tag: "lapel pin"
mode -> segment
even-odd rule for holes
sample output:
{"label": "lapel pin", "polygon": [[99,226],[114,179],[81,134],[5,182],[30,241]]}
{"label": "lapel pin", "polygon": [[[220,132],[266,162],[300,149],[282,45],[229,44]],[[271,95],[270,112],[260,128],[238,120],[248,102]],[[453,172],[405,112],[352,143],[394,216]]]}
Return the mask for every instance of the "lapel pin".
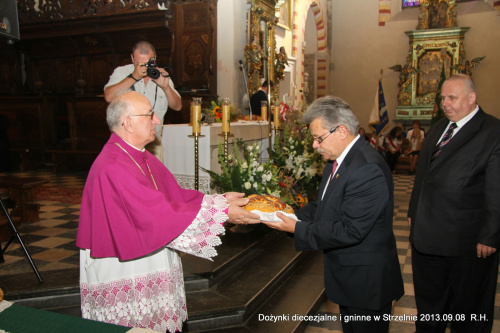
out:
{"label": "lapel pin", "polygon": [[338,175],[337,173],[335,178],[338,178],[339,177],[339,173]]}

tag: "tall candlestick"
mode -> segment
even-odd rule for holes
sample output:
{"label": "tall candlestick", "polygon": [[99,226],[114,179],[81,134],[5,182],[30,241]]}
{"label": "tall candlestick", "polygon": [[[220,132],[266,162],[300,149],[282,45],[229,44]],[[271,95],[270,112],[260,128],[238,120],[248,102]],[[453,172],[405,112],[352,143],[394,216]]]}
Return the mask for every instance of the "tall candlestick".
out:
{"label": "tall candlestick", "polygon": [[230,100],[229,98],[225,98],[223,99],[222,110],[222,132],[225,133],[229,133],[230,131]]}
{"label": "tall candlestick", "polygon": [[280,107],[279,105],[275,105],[274,108],[274,125],[275,129],[278,129],[280,126]]}
{"label": "tall candlestick", "polygon": [[261,104],[261,116],[263,121],[267,121],[267,101],[262,101]]}
{"label": "tall candlestick", "polygon": [[199,97],[194,97],[191,103],[191,119],[192,131],[193,135],[200,134],[201,116],[201,98]]}

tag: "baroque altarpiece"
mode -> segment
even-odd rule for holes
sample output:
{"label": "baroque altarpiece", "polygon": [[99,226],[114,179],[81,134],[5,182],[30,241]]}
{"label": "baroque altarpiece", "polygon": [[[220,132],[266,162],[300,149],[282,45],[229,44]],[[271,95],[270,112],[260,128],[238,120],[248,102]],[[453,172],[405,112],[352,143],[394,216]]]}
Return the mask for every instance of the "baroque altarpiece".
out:
{"label": "baroque altarpiece", "polygon": [[394,70],[400,71],[400,77],[398,99],[398,105],[396,111],[396,119],[400,121],[419,119],[420,120],[430,120],[433,114],[435,98],[443,69],[447,77],[457,72],[456,67],[465,60],[464,37],[470,27],[458,27],[455,0],[423,0],[420,9],[420,13],[416,30],[404,32],[409,38],[409,49],[405,65]]}

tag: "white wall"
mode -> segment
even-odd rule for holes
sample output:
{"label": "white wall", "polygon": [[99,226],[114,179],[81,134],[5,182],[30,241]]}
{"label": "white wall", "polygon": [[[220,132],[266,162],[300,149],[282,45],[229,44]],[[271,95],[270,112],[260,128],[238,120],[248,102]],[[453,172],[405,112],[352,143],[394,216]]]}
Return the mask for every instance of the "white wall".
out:
{"label": "white wall", "polygon": [[217,88],[218,94],[220,98],[229,97],[235,106],[241,108],[243,96],[246,91],[243,81],[243,75],[239,68],[239,60],[243,60],[244,49],[246,42],[246,18],[248,5],[241,3],[244,1],[224,0],[219,0],[217,4]]}

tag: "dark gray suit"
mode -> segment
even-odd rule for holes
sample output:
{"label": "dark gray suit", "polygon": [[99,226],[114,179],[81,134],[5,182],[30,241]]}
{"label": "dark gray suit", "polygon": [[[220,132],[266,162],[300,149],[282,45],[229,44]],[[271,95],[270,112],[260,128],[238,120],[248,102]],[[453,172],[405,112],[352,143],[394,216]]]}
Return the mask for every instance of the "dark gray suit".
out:
{"label": "dark gray suit", "polygon": [[448,126],[449,121],[444,119],[435,124],[426,136],[419,158],[413,192],[411,197],[408,215],[413,221],[411,228],[411,239],[416,249],[423,253],[445,256],[459,256],[475,254],[477,242],[499,249],[500,245],[500,120],[485,113],[481,109],[451,140],[432,164],[430,164],[431,154],[441,135]]}
{"label": "dark gray suit", "polygon": [[373,310],[379,310],[388,305],[392,300],[400,298],[404,293],[403,283],[393,230],[393,181],[391,173],[386,163],[380,155],[366,140],[359,138],[348,153],[337,171],[337,175],[329,185],[323,199],[321,197],[332,168],[332,162],[327,163],[319,191],[319,199],[296,212],[297,217],[303,222],[296,223],[295,234],[296,250],[324,250],[325,287],[328,298],[340,306]]}
{"label": "dark gray suit", "polygon": [[[410,202],[408,216],[412,220],[410,238],[413,249],[412,260],[416,300],[419,313],[439,314],[440,312],[465,315],[468,322],[470,314],[487,315],[489,320],[482,323],[486,326],[478,329],[477,322],[467,323],[462,322],[452,323],[452,331],[456,329],[462,332],[487,332],[491,329],[498,265],[498,252],[485,259],[477,259],[476,248],[477,243],[498,249],[500,245],[500,120],[485,113],[480,110],[459,130],[434,161],[430,163],[432,152],[449,123],[448,119],[443,119],[434,125],[426,136],[419,157],[414,186]],[[447,322],[426,322],[417,323],[417,332],[422,331],[427,327],[435,326],[432,331],[444,331]]]}

